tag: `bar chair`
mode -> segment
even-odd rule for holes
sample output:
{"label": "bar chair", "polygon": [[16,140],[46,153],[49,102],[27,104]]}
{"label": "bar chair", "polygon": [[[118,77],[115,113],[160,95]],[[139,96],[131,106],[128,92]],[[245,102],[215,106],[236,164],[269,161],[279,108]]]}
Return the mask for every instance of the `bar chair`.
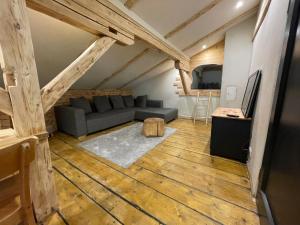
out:
{"label": "bar chair", "polygon": [[[201,97],[200,99],[200,92],[197,92],[197,94],[196,103],[194,104],[193,111],[193,121],[195,125],[195,123],[197,118],[201,119],[205,119],[206,126],[208,124],[208,120],[210,117],[211,105],[211,101],[212,93],[210,90],[208,93],[208,96],[204,96],[207,98]],[[200,110],[205,111],[205,116],[199,117],[198,116]]]}
{"label": "bar chair", "polygon": [[34,217],[30,193],[29,176],[29,167],[35,156],[35,150],[37,142],[37,138],[31,136],[30,138],[23,140],[11,145],[3,147],[0,147],[0,225],[15,225],[19,224],[32,225],[36,225],[35,219]]}

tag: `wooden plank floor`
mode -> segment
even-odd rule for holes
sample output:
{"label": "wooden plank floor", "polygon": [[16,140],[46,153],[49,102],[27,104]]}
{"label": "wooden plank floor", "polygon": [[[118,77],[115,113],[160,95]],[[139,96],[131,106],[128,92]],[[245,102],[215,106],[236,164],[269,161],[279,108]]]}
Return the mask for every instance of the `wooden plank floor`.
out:
{"label": "wooden plank floor", "polygon": [[[127,169],[121,167],[111,162],[86,151],[78,146],[79,140],[58,132],[50,140],[55,178],[59,202],[59,212],[49,218],[46,224],[53,225],[70,224],[74,225],[132,224],[146,225],[150,224],[195,224],[199,225],[206,224],[248,224],[253,225],[260,224],[255,203],[251,198],[248,174],[245,165],[230,160],[209,156],[210,127],[200,122],[194,125],[191,120],[179,119],[168,124],[168,126],[178,129],[175,133],[144,156]],[[131,123],[91,135],[85,139],[89,139],[129,125]]]}

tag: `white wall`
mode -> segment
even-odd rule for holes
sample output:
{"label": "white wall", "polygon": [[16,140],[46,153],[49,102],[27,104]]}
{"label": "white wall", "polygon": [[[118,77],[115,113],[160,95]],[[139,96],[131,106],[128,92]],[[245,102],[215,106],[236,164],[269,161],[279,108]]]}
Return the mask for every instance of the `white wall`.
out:
{"label": "white wall", "polygon": [[[220,102],[221,106],[225,107],[240,108],[242,101],[249,74],[250,64],[251,63],[252,47],[253,46],[252,41],[253,34],[256,21],[256,15],[252,17],[232,28],[226,32],[225,41],[224,60],[222,80],[221,94],[221,98]],[[236,87],[236,98],[233,100],[226,100],[226,90],[228,86],[232,86]]]}
{"label": "white wall", "polygon": [[277,76],[283,44],[287,16],[288,0],[272,0],[270,7],[263,23],[259,31],[258,32],[253,44],[252,63],[251,62],[250,72],[254,72],[258,69],[262,69],[262,77],[255,115],[252,135],[251,146],[252,150],[248,164],[251,180],[253,194],[255,195],[257,190],[259,174],[261,168],[264,151],[271,111]]}
{"label": "white wall", "polygon": [[[190,118],[192,115],[193,106],[196,99],[196,97],[192,97],[190,96],[186,97],[184,96],[180,96],[176,94],[177,88],[173,84],[176,80],[176,76],[178,75],[178,71],[174,68],[173,70],[145,81],[141,83],[132,90],[135,96],[147,94],[150,99],[164,100],[164,107],[169,107],[178,108],[180,117],[185,117]],[[216,108],[219,102],[218,98],[213,97],[212,102],[213,107],[212,112]],[[199,112],[199,116],[204,116],[205,111]]]}

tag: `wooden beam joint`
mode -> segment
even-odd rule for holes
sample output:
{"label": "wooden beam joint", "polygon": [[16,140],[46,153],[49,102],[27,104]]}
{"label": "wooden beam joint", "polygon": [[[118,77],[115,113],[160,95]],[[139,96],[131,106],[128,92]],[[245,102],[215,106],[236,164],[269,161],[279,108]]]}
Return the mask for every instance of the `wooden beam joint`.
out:
{"label": "wooden beam joint", "polygon": [[182,61],[176,60],[175,63],[175,68],[179,70],[183,70],[187,72],[191,71],[190,70],[190,65],[185,63],[180,62]]}

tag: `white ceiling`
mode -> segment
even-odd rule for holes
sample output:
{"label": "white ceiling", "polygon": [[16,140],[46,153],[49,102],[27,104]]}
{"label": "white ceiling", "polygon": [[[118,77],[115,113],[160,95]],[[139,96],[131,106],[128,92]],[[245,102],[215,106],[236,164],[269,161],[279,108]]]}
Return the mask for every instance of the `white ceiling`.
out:
{"label": "white ceiling", "polygon": [[[43,86],[77,57],[97,37],[79,29],[40,13],[29,9],[29,14],[35,53],[41,86]],[[214,0],[138,0],[130,10],[151,26],[162,35],[166,34],[198,12]],[[178,49],[183,49],[198,40],[204,37],[258,4],[259,0],[243,0],[243,7],[236,9],[236,3],[240,0],[221,0],[216,6],[181,30],[167,40],[174,44]],[[137,41],[133,46],[126,46],[114,45],[72,88],[89,89],[93,88],[104,79],[117,71],[131,59],[147,48],[152,47],[142,41]],[[158,63],[166,59],[166,55],[154,49],[152,49],[121,72],[103,86],[109,88],[118,88],[146,71]],[[201,51],[203,45],[211,46],[223,39],[226,31],[226,28],[218,32],[211,35],[191,48],[184,51],[187,55],[191,56]],[[138,80],[130,83],[129,87],[139,84],[142,81],[157,75],[168,69],[173,67],[173,61],[168,61],[147,74]],[[127,0],[118,0],[123,3]]]}

